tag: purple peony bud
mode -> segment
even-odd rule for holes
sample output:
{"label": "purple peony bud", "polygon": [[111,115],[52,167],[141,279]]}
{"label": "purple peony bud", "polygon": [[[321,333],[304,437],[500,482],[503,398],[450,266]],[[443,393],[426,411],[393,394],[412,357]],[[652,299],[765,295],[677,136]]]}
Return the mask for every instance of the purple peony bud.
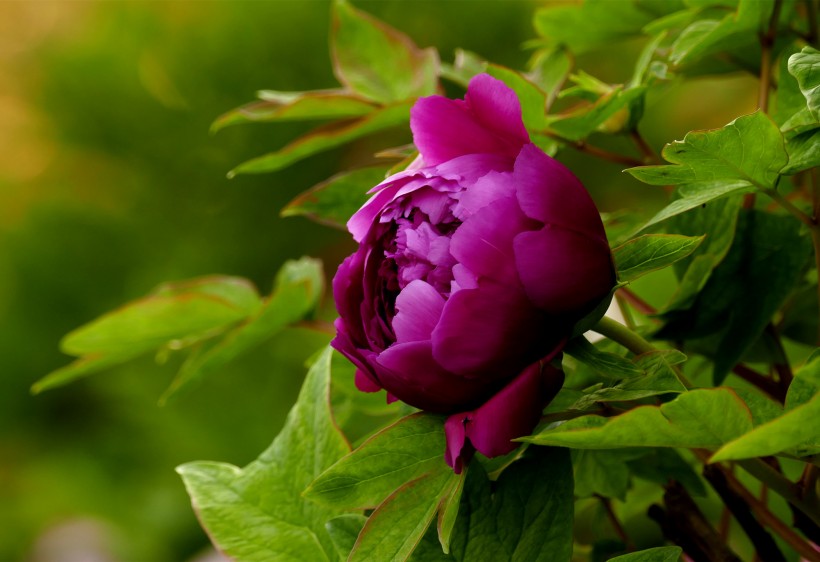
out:
{"label": "purple peony bud", "polygon": [[510,453],[517,445],[510,440],[532,432],[545,406],[563,385],[563,373],[549,362],[558,358],[575,324],[606,298],[616,281],[611,254],[599,213],[584,187],[573,174],[530,142],[515,92],[489,75],[478,75],[470,83],[464,101],[434,96],[419,99],[411,111],[411,126],[420,157],[406,170],[390,177],[372,190],[374,195],[347,223],[360,248],[341,264],[332,284],[339,315],[333,346],[357,365],[356,384],[363,391],[387,390],[388,397],[431,412],[450,414],[445,426],[447,440],[446,461],[458,472],[474,449],[489,457]]}

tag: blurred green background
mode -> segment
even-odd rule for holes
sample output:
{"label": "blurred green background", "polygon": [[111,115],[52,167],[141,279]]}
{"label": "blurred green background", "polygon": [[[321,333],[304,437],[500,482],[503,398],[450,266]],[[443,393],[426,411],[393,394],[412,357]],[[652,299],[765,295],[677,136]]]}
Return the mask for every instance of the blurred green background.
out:
{"label": "blurred green background", "polygon": [[[0,369],[0,560],[65,560],[72,542],[107,555],[99,560],[154,561],[190,560],[208,547],[174,467],[190,460],[211,459],[245,465],[267,446],[280,427],[301,383],[304,360],[328,339],[304,330],[291,329],[167,407],[157,407],[157,400],[180,364],[176,358],[161,366],[149,357],[35,397],[28,392],[34,380],[71,361],[57,350],[62,335],[106,311],[144,294],[161,282],[220,272],[250,278],[265,295],[281,262],[306,254],[324,258],[328,275],[353,246],[345,234],[298,219],[280,219],[277,212],[293,196],[338,171],[366,163],[374,150],[409,142],[409,131],[396,131],[307,159],[281,173],[225,179],[225,173],[239,162],[281,146],[311,125],[302,123],[234,127],[211,137],[207,128],[217,115],[252,99],[256,89],[305,90],[336,87],[328,54],[329,1],[102,2],[5,1],[0,7]],[[524,68],[529,55],[520,45],[535,35],[530,24],[536,2],[358,1],[354,4],[410,34],[420,46],[436,46],[447,61],[458,46],[514,68]],[[740,76],[714,84],[699,82],[697,91],[720,92],[706,103],[684,103],[693,86],[676,86],[648,101],[646,138],[657,148],[693,128],[721,126],[738,114],[754,108],[754,78]],[[567,153],[560,157],[581,175],[604,210],[625,207],[646,213],[662,202],[661,194],[622,175],[617,165],[591,163],[582,155]],[[578,61],[589,72],[611,82],[628,79],[640,42]]]}

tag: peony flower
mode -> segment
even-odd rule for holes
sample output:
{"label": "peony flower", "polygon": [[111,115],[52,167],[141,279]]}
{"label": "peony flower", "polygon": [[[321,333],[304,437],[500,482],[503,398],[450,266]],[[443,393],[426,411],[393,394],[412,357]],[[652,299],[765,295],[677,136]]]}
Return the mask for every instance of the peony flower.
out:
{"label": "peony flower", "polygon": [[598,211],[582,184],[570,171],[530,142],[515,92],[487,74],[474,77],[463,101],[434,96],[419,99],[411,111],[411,128],[420,156],[409,168],[386,179],[372,190],[373,196],[347,223],[360,247],[341,264],[332,284],[339,316],[332,345],[357,366],[356,383],[361,391],[387,390],[389,400],[399,400],[426,411],[450,415],[444,426],[447,439],[446,460],[458,473],[474,449],[489,457],[509,453],[517,444],[510,440],[530,433],[539,420],[542,410],[563,385],[563,372],[550,361],[557,360],[576,323],[608,296],[616,280],[610,250]]}

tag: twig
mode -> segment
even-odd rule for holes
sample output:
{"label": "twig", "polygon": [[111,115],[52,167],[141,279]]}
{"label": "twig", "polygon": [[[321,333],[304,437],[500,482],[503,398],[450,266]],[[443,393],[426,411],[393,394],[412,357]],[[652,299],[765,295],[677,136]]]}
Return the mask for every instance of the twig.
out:
{"label": "twig", "polygon": [[623,317],[626,324],[630,329],[634,329],[636,325],[631,309],[629,307],[625,297],[620,292],[616,292],[615,296],[615,300],[617,305],[620,312]]}
{"label": "twig", "polygon": [[597,494],[595,495],[601,502],[606,512],[609,522],[610,522],[619,538],[624,544],[628,552],[632,552],[636,550],[634,543],[631,541],[617,517],[613,509],[610,499]]}
{"label": "twig", "polygon": [[729,548],[709,523],[703,514],[683,487],[679,483],[672,481],[666,488],[664,495],[664,508],[657,505],[651,505],[648,513],[649,517],[658,522],[665,537],[672,542],[681,546],[689,557],[696,562],[740,562],[740,558],[733,552]]}
{"label": "twig", "polygon": [[733,367],[732,372],[736,374],[768,395],[782,404],[785,402],[785,390],[775,381],[753,370],[742,364],[738,364]]}
{"label": "twig", "polygon": [[729,486],[725,469],[717,465],[705,465],[703,471],[703,475],[722,499],[726,508],[730,511],[752,543],[761,560],[768,562],[786,562],[786,558],[780,550],[773,538],[751,514],[748,506],[740,495]]}
{"label": "twig", "polygon": [[820,507],[816,498],[804,497],[797,485],[787,479],[780,473],[760,459],[756,458],[736,461],[736,464],[760,481],[764,483],[772,490],[802,512],[816,524],[820,526]]}
{"label": "twig", "polygon": [[633,167],[643,166],[644,162],[633,157],[609,151],[589,144],[585,141],[568,139],[550,131],[542,131],[549,137],[564,143],[573,148],[588,155],[608,161],[626,165]]}
{"label": "twig", "polygon": [[644,164],[660,164],[661,160],[655,152],[649,145],[637,129],[635,129],[630,132],[630,136],[636,146],[643,156]]}
{"label": "twig", "polygon": [[654,315],[657,311],[654,307],[642,299],[627,287],[621,287],[616,294],[621,295],[624,299],[627,302],[638,312],[644,315]]}
{"label": "twig", "polygon": [[772,514],[766,506],[756,498],[732,475],[723,471],[730,489],[736,493],[749,507],[755,514],[760,523],[770,528],[804,558],[811,562],[820,562],[820,553],[816,550],[789,527]]}
{"label": "twig", "polygon": [[782,6],[782,0],[774,0],[773,8],[767,31],[760,35],[761,53],[760,85],[758,106],[764,113],[768,113],[769,95],[771,88],[771,65],[772,47],[776,37],[777,27]]}

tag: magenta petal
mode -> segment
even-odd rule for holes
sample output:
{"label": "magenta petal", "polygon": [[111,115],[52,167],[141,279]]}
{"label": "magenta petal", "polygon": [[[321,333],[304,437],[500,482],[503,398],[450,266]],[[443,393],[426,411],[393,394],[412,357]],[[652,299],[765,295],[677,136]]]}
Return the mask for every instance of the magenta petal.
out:
{"label": "magenta petal", "polygon": [[361,369],[357,369],[355,373],[355,384],[358,390],[371,393],[376,392],[382,389],[381,386],[374,381],[372,375]]}
{"label": "magenta petal", "polygon": [[450,245],[450,253],[458,261],[479,277],[486,277],[514,287],[520,284],[516,270],[513,246],[513,240],[517,234],[538,224],[524,216],[514,198],[506,197],[495,201],[490,205],[486,206],[467,219],[454,233]]}
{"label": "magenta petal", "polygon": [[479,75],[470,82],[465,101],[452,100],[439,96],[420,98],[411,110],[411,127],[415,144],[427,164],[435,165],[466,154],[498,154],[514,159],[523,145],[529,142],[529,137],[522,121],[520,104],[514,92],[502,82],[487,75]]}
{"label": "magenta petal", "polygon": [[393,319],[392,324],[398,343],[402,343],[415,341],[430,340],[431,334],[439,319],[445,302],[443,297],[430,285],[424,281],[414,280],[401,291],[396,299],[396,315]]}
{"label": "magenta petal", "polygon": [[395,344],[380,354],[377,360],[377,371],[380,382],[387,391],[409,405],[425,410],[441,413],[449,413],[480,403],[497,386],[491,381],[483,381],[464,378],[446,370],[433,359],[431,341],[418,341],[406,343]]}
{"label": "magenta petal", "polygon": [[445,460],[449,466],[453,468],[454,472],[459,475],[462,471],[465,460],[466,430],[465,425],[469,419],[465,413],[451,415],[446,421],[444,427],[446,441]]}
{"label": "magenta petal", "polygon": [[592,199],[577,177],[558,161],[548,156],[533,144],[529,144],[522,149],[516,161],[513,174],[519,203],[524,213],[529,217],[545,223],[560,225],[606,240],[605,232],[597,209]]}
{"label": "magenta petal", "polygon": [[603,240],[548,224],[542,230],[521,233],[514,240],[516,266],[527,295],[533,304],[545,311],[554,314],[588,312],[588,307],[607,295],[614,283],[614,274],[608,244]]}
{"label": "magenta petal", "polygon": [[542,339],[546,342],[549,338],[543,334],[546,319],[532,305],[521,290],[485,281],[476,289],[463,289],[453,294],[446,303],[440,320],[432,334],[433,356],[447,370],[467,376],[478,376],[496,379],[507,377],[544,353],[533,354]]}
{"label": "magenta petal", "polygon": [[466,435],[474,447],[485,456],[492,457],[509,453],[519,445],[511,440],[528,435],[538,423],[543,409],[561,387],[564,377],[562,372],[548,364],[544,365],[539,361],[526,368],[522,373],[485,403],[470,414],[470,420],[465,426]]}
{"label": "magenta petal", "polygon": [[529,142],[529,135],[523,123],[522,112],[520,102],[515,92],[502,81],[485,74],[479,74],[470,81],[465,98],[466,101],[480,122],[499,136],[509,141],[515,148],[516,155],[521,147]]}

